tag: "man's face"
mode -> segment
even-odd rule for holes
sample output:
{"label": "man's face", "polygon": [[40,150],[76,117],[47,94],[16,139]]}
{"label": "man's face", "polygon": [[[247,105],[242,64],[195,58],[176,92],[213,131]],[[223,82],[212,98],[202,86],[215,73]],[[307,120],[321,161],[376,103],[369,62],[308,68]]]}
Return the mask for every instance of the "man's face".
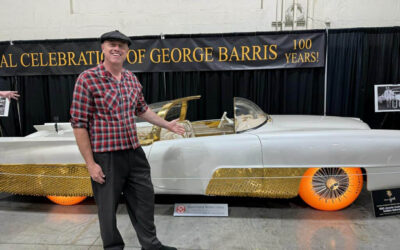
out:
{"label": "man's face", "polygon": [[104,58],[105,62],[111,63],[114,64],[120,64],[122,65],[126,58],[129,49],[127,44],[123,42],[119,41],[104,41],[101,46],[104,54]]}

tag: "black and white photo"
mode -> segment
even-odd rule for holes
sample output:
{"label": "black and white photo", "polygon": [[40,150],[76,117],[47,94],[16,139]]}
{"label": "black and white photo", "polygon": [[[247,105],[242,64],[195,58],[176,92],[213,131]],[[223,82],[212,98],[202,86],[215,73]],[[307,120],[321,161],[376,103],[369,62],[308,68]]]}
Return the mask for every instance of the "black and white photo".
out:
{"label": "black and white photo", "polygon": [[375,85],[375,93],[374,97],[375,101],[375,112],[399,112],[400,110],[400,84],[391,84],[389,85]]}
{"label": "black and white photo", "polygon": [[0,97],[0,117],[7,117],[9,112],[9,106],[10,102],[8,98]]}

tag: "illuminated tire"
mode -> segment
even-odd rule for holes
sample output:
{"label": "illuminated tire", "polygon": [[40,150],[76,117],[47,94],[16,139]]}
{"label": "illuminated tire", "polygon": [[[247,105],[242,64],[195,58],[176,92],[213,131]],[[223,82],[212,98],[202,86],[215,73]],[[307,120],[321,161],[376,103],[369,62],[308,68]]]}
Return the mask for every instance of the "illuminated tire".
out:
{"label": "illuminated tire", "polygon": [[348,206],[355,201],[361,192],[363,184],[363,178],[361,168],[309,168],[304,174],[300,183],[299,192],[300,197],[309,205],[314,208],[327,211],[333,211],[342,209]]}
{"label": "illuminated tire", "polygon": [[85,199],[86,199],[86,196],[46,196],[48,199],[57,204],[66,206],[73,205],[77,204],[81,202]]}

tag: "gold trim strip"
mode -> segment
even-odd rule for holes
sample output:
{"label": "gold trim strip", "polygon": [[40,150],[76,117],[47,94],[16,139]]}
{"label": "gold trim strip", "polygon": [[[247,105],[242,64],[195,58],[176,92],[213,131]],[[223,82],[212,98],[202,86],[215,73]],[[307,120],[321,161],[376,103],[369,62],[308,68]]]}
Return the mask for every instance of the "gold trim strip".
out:
{"label": "gold trim strip", "polygon": [[48,196],[46,195],[67,196],[93,196],[90,179],[87,169],[85,164],[2,164],[0,167],[0,192],[4,192],[16,194],[27,195]]}
{"label": "gold trim strip", "polygon": [[[220,168],[215,171],[207,187],[206,191],[206,195],[225,196],[252,197],[273,198],[292,198],[297,196],[301,177],[307,169],[305,168]],[[292,176],[294,178],[286,178]]]}
{"label": "gold trim strip", "polygon": [[[90,179],[85,164],[2,164],[0,167],[0,192],[4,192],[25,195],[33,195],[44,196],[48,195],[65,196],[93,196]],[[298,189],[301,178],[295,178],[297,176],[302,176],[307,169],[303,168],[232,168],[223,168],[215,171],[212,178],[209,183],[206,190],[206,195],[231,196],[240,196],[274,198],[292,198],[298,195]]]}

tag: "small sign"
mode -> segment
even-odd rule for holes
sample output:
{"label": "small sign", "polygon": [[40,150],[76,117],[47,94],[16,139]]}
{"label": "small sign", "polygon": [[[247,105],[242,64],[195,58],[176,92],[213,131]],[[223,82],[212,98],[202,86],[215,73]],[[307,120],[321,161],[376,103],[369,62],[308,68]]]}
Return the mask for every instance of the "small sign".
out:
{"label": "small sign", "polygon": [[226,204],[202,204],[198,203],[200,204],[175,204],[174,212],[174,216],[208,216],[212,217],[217,216],[228,216],[228,205]]}
{"label": "small sign", "polygon": [[400,84],[391,84],[389,85],[375,85],[375,112],[400,112]]}
{"label": "small sign", "polygon": [[0,97],[0,117],[8,117],[9,112],[9,108],[10,102],[8,98]]}
{"label": "small sign", "polygon": [[394,189],[380,190],[372,191],[372,200],[373,200],[375,216],[378,217],[384,216],[395,215],[400,214],[400,188],[396,188],[398,189]]}

